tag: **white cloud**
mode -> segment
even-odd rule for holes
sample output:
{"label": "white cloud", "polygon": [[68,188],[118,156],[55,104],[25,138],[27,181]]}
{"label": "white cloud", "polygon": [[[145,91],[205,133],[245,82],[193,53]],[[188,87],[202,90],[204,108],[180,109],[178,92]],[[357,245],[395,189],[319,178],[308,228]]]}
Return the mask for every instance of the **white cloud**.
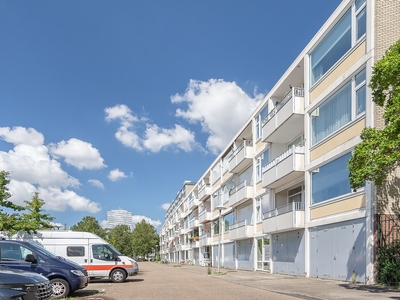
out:
{"label": "white cloud", "polygon": [[89,179],[88,182],[92,185],[101,189],[104,189],[104,185],[101,181],[94,179]]}
{"label": "white cloud", "polygon": [[39,146],[44,143],[44,139],[43,135],[32,128],[26,128],[18,126],[11,129],[8,127],[0,127],[0,137],[4,139],[7,142],[11,143],[15,145],[22,144],[34,146]]}
{"label": "white cloud", "polygon": [[72,138],[67,141],[62,141],[55,144],[50,144],[49,147],[51,154],[53,154],[55,158],[63,157],[65,162],[79,169],[79,170],[86,169],[100,169],[106,167],[102,158],[99,151],[95,148],[91,144],[75,138]]}
{"label": "white cloud", "polygon": [[158,228],[161,224],[162,223],[158,220],[153,220],[147,217],[138,215],[133,215],[132,218],[133,227],[138,223],[140,223],[143,219],[147,223],[154,226],[156,228]]}
{"label": "white cloud", "polygon": [[122,178],[126,178],[127,177],[124,172],[120,171],[117,167],[117,169],[115,169],[111,171],[110,172],[108,176],[108,178],[112,181],[116,181]]}
{"label": "white cloud", "polygon": [[8,186],[9,190],[12,195],[9,200],[17,204],[23,204],[25,200],[30,200],[35,192],[39,192],[39,197],[45,201],[43,208],[48,210],[63,211],[69,208],[79,211],[85,211],[93,213],[100,211],[101,208],[99,204],[77,194],[69,189],[79,187],[80,183],[79,180],[71,176],[61,168],[61,164],[56,159],[51,157],[47,146],[43,145],[44,139],[42,134],[31,128],[15,127],[11,129],[3,126],[0,130],[0,138],[10,143],[14,143],[14,148],[6,152],[0,150],[0,169],[10,171],[10,182]]}
{"label": "white cloud", "polygon": [[161,208],[166,211],[167,210],[168,210],[171,205],[171,203],[165,203],[161,205]]}
{"label": "white cloud", "polygon": [[[193,150],[197,145],[195,141],[195,134],[191,131],[179,125],[175,124],[173,128],[161,128],[154,124],[150,124],[148,119],[146,117],[140,118],[133,116],[132,111],[125,105],[116,105],[118,106],[110,107],[105,109],[106,117],[104,118],[108,121],[119,120],[121,124],[115,135],[118,141],[120,141],[124,146],[129,147],[137,151],[144,151],[146,150],[155,153],[169,149],[179,149],[188,152]],[[146,128],[142,136],[138,132],[139,128],[135,127],[134,124]]]}
{"label": "white cloud", "polygon": [[217,154],[223,149],[249,117],[262,100],[264,96],[263,94],[257,94],[252,97],[248,95],[234,82],[226,82],[222,80],[211,79],[206,82],[203,81],[191,80],[185,93],[182,95],[177,94],[171,97],[172,103],[187,103],[188,107],[187,110],[179,109],[176,110],[176,116],[181,117],[194,124],[198,123],[202,126],[202,131],[208,134],[207,147],[212,153]]}

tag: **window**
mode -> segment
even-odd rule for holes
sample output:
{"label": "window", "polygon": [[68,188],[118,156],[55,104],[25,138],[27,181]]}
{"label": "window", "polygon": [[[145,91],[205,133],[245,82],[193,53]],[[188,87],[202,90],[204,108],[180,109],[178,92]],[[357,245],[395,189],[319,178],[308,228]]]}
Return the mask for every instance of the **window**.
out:
{"label": "window", "polygon": [[366,29],[366,0],[356,0],[352,8],[348,10],[345,14],[325,37],[319,45],[314,49],[310,55],[310,66],[311,70],[310,75],[311,76],[310,81],[312,87],[323,75],[327,73],[330,68],[338,61],[360,40],[365,37]]}
{"label": "window", "polygon": [[263,221],[262,220],[261,204],[261,199],[259,198],[257,198],[256,201],[256,218],[257,222]]}
{"label": "window", "polygon": [[311,145],[315,145],[319,142],[349,123],[361,114],[365,112],[366,104],[366,71],[364,69],[355,76],[352,80],[347,83],[311,113],[311,119],[312,134]]}
{"label": "window", "polygon": [[219,234],[220,230],[219,232],[219,220],[215,220],[217,221],[214,221],[213,225],[214,231],[214,235],[215,235]]}
{"label": "window", "polygon": [[366,106],[366,73],[365,69],[355,76],[355,80],[356,100],[356,115],[358,115],[364,112],[365,112]]}
{"label": "window", "polygon": [[24,260],[27,254],[33,254],[33,252],[25,247],[20,245],[8,243],[2,243],[1,246],[1,256],[0,258],[2,262],[25,261]]}
{"label": "window", "polygon": [[224,216],[224,230],[225,232],[229,231],[231,225],[234,224],[234,214],[233,212],[229,214]]}
{"label": "window", "polygon": [[334,27],[317,47],[311,54],[310,58],[311,66],[311,86],[328,71],[351,47],[351,10],[349,10]]}
{"label": "window", "polygon": [[67,249],[67,256],[74,256],[72,257],[81,256],[85,256],[85,250],[83,246],[68,246]]}
{"label": "window", "polygon": [[312,204],[318,203],[341,196],[346,194],[351,193],[351,188],[349,180],[349,172],[347,168],[347,161],[349,160],[351,153],[349,153],[323,166],[316,169],[311,172]]}
{"label": "window", "polygon": [[260,181],[262,178],[262,167],[269,163],[269,149],[268,149],[264,151],[262,155],[259,156],[256,160],[256,182]]}
{"label": "window", "polygon": [[220,179],[221,174],[220,173],[220,165],[219,163],[215,165],[212,169],[211,175],[212,179],[212,184],[213,184],[219,179]]}
{"label": "window", "polygon": [[363,37],[366,32],[366,0],[356,0],[355,4],[356,16],[356,27],[357,25],[356,32],[356,39],[358,40],[362,37]]}
{"label": "window", "polygon": [[103,260],[109,261],[114,259],[113,256],[113,252],[105,245],[93,245],[92,248],[93,254],[93,258]]}
{"label": "window", "polygon": [[256,116],[254,120],[255,124],[255,128],[256,140],[257,142],[262,136],[262,128],[261,124],[264,119],[268,114],[269,113],[268,109],[268,105],[265,107],[264,107],[262,111]]}
{"label": "window", "polygon": [[288,191],[288,201],[289,203],[296,202],[303,202],[302,199],[302,186],[298,186],[298,187],[292,189]]}

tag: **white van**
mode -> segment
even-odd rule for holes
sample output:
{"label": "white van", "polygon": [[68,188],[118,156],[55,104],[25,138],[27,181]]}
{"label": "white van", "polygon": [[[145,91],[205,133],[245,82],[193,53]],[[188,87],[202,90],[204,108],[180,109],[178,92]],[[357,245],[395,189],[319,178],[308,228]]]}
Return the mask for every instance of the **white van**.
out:
{"label": "white van", "polygon": [[49,230],[45,231],[39,231],[35,236],[24,235],[23,240],[33,242],[42,246],[49,251],[57,255],[65,258],[81,265],[88,271],[88,275],[92,278],[97,277],[108,277],[114,282],[123,282],[129,276],[137,275],[138,271],[138,265],[135,260],[122,254],[112,246],[95,234],[84,232],[57,230]]}

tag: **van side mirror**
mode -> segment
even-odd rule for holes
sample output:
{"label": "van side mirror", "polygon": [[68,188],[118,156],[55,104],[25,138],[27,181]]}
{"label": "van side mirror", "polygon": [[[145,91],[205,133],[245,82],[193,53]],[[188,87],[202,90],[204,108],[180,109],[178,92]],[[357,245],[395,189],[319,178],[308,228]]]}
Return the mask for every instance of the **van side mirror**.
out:
{"label": "van side mirror", "polygon": [[37,261],[33,255],[34,254],[28,254],[25,256],[25,260],[26,262],[37,263]]}

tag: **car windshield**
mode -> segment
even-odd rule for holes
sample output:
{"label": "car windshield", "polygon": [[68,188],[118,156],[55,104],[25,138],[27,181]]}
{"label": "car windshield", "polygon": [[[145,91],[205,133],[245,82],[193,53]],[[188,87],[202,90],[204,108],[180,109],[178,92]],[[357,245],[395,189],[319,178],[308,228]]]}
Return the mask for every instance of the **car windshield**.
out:
{"label": "car windshield", "polygon": [[55,259],[59,259],[58,257],[44,248],[33,243],[30,243],[31,246],[37,251],[51,258]]}

